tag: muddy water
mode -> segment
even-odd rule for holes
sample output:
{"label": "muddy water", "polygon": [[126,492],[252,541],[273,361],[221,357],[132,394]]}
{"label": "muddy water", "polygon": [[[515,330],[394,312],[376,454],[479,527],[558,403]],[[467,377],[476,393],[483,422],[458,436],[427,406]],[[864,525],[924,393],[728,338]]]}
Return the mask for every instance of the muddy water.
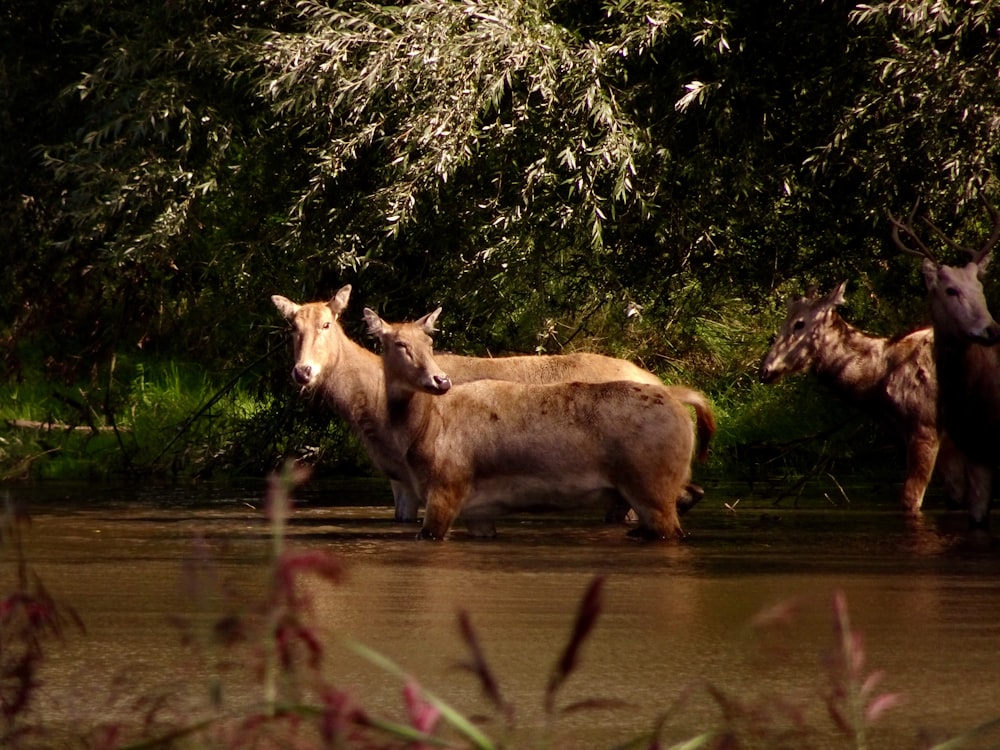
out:
{"label": "muddy water", "polygon": [[[328,649],[324,666],[329,677],[372,713],[402,719],[402,682],[338,645],[349,636],[388,656],[461,711],[495,718],[484,727],[494,737],[513,736],[513,745],[609,748],[648,731],[662,717],[665,738],[676,741],[723,725],[723,713],[710,690],[755,709],[765,722],[788,728],[797,720],[818,733],[813,747],[847,747],[832,728],[823,700],[831,689],[825,659],[835,644],[830,598],[837,590],[845,593],[853,625],[864,633],[865,671],[885,670],[879,689],[903,694],[904,700],[871,728],[872,747],[919,748],[922,736],[944,738],[1000,716],[1000,545],[993,537],[968,532],[962,515],[932,510],[917,528],[904,523],[893,504],[833,508],[821,501],[791,509],[745,499],[730,512],[735,496],[717,488],[684,521],[690,537],[678,545],[639,543],[589,518],[522,517],[505,520],[495,541],[472,540],[460,531],[444,544],[415,542],[412,528],[394,525],[384,484],[364,482],[315,486],[302,493],[290,525],[288,543],[296,548],[333,551],[346,568],[341,584],[309,584]],[[3,490],[33,517],[25,531],[28,560],[54,596],[74,606],[88,628],[57,647],[44,675],[40,709],[49,725],[79,727],[147,710],[139,698],[168,697],[174,710],[193,711],[219,693],[214,656],[181,641],[200,632],[235,600],[253,601],[262,595],[271,541],[260,507],[262,488],[206,490],[52,486]],[[545,683],[569,633],[579,598],[595,575],[604,576],[603,611],[578,667],[557,697],[559,707],[594,698],[617,701],[570,714],[547,726],[542,708]],[[471,675],[456,666],[468,657],[456,624],[459,610],[467,612],[513,713],[513,730],[497,719]],[[250,664],[220,690],[227,706],[244,705],[261,697]],[[765,627],[751,624],[763,610],[773,615]]]}

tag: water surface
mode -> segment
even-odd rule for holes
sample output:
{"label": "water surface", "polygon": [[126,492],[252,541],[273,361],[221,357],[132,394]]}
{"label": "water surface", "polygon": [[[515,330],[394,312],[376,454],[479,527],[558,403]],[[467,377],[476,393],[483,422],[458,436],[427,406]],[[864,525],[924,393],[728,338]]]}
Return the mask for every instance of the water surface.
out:
{"label": "water surface", "polygon": [[[708,688],[783,724],[793,715],[824,734],[817,747],[842,747],[822,702],[829,689],[826,657],[835,645],[830,598],[843,590],[854,626],[863,632],[867,671],[885,670],[880,689],[902,693],[905,699],[874,726],[872,747],[921,747],[920,736],[947,737],[1000,715],[1000,545],[988,534],[968,532],[963,514],[931,508],[920,525],[906,524],[893,503],[834,507],[819,500],[790,508],[745,498],[734,507],[736,493],[717,487],[684,521],[689,537],[680,544],[641,543],[626,537],[623,529],[586,517],[514,517],[500,521],[497,540],[475,540],[458,530],[444,543],[417,542],[414,527],[395,525],[385,484],[364,481],[314,484],[302,491],[288,530],[288,544],[299,549],[333,551],[346,573],[340,584],[313,581],[309,586],[328,647],[324,670],[372,713],[402,719],[402,683],[337,644],[345,635],[390,657],[440,696],[468,714],[494,715],[471,675],[456,666],[468,658],[456,626],[458,611],[467,611],[513,712],[515,747],[540,745],[544,687],[569,632],[580,597],[595,576],[604,576],[603,611],[578,667],[558,697],[560,707],[589,699],[614,699],[622,703],[564,716],[551,731],[557,747],[612,747],[648,730],[665,714],[664,737],[675,741],[723,725],[722,710]],[[213,659],[181,642],[200,623],[212,622],[233,600],[252,601],[263,595],[271,543],[259,486],[212,489],[45,485],[8,488],[9,499],[32,514],[25,532],[28,560],[54,596],[72,605],[86,624],[86,633],[70,635],[44,673],[42,710],[48,722],[73,726],[135,711],[137,699],[155,694],[204,703],[215,688]],[[259,690],[251,675],[223,688],[230,705],[256,700]],[[762,610],[775,615],[767,628],[751,625]],[[485,726],[496,737],[505,735],[500,721]]]}

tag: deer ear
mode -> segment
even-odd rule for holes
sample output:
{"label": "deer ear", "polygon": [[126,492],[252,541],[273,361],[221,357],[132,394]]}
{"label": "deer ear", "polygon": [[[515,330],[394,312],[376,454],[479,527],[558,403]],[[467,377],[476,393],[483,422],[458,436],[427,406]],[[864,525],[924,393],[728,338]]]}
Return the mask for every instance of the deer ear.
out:
{"label": "deer ear", "polygon": [[428,335],[433,334],[437,330],[434,326],[438,318],[442,311],[442,307],[438,307],[437,309],[418,320],[417,323]]}
{"label": "deer ear", "polygon": [[367,330],[370,335],[374,337],[381,337],[384,333],[388,333],[390,329],[387,323],[380,318],[374,311],[366,307],[363,312],[364,319],[367,325]]}
{"label": "deer ear", "polygon": [[811,307],[817,310],[830,309],[845,303],[844,292],[847,284],[845,280],[829,293],[815,300]]}
{"label": "deer ear", "polygon": [[290,320],[294,317],[300,306],[282,295],[273,295],[271,299],[281,315],[286,319]]}
{"label": "deer ear", "polygon": [[926,288],[930,291],[932,291],[937,287],[938,273],[938,265],[933,261],[929,259],[924,259],[921,266],[921,271],[924,278]]}
{"label": "deer ear", "polygon": [[845,304],[845,298],[844,294],[846,289],[847,281],[845,280],[840,283],[827,297],[826,299],[829,305],[834,306]]}
{"label": "deer ear", "polygon": [[341,288],[328,303],[328,307],[332,310],[335,315],[340,315],[343,311],[347,307],[352,289],[351,285],[347,284]]}
{"label": "deer ear", "polygon": [[992,252],[988,252],[979,260],[977,264],[978,268],[978,274],[981,279],[989,264],[992,257]]}

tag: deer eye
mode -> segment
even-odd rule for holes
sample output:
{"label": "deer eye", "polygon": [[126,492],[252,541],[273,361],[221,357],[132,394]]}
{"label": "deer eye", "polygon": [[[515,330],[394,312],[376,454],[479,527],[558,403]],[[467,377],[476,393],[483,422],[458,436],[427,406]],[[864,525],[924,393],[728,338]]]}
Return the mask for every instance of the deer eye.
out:
{"label": "deer eye", "polygon": [[330,328],[331,326],[331,322],[327,321],[323,323],[322,328],[323,329],[325,330]]}
{"label": "deer eye", "polygon": [[959,296],[959,292],[956,288],[952,287],[947,287],[945,290],[946,295],[952,297]]}
{"label": "deer eye", "polygon": [[797,320],[793,326],[793,331],[799,331],[803,329],[806,325],[804,320]]}

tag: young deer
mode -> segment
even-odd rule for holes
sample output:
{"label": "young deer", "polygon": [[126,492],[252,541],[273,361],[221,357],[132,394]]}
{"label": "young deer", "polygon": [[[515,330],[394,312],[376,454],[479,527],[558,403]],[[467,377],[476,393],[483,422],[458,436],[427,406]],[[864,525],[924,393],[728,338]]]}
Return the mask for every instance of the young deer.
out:
{"label": "young deer", "polygon": [[428,502],[420,537],[443,539],[460,513],[463,519],[492,518],[500,510],[552,507],[573,508],[611,491],[621,495],[637,513],[642,535],[673,539],[682,535],[676,504],[690,478],[696,436],[685,403],[695,406],[700,433],[707,443],[715,426],[706,398],[692,389],[631,382],[530,384],[482,380],[454,386],[433,355],[431,336],[440,308],[415,322],[389,324],[368,308],[363,312],[370,331],[381,343],[390,426],[400,455],[405,455],[410,482]]}
{"label": "young deer", "polygon": [[[328,302],[298,304],[278,294],[271,298],[281,315],[293,325],[295,364],[292,371],[292,380],[305,391],[318,393],[338,416],[344,419],[361,440],[376,468],[390,478],[396,505],[395,516],[397,521],[416,521],[420,498],[407,484],[403,459],[388,440],[382,364],[379,357],[349,339],[340,324],[340,317],[350,301],[351,285],[346,285]],[[623,380],[661,384],[656,376],[626,361],[594,354],[482,359],[445,355],[439,357],[452,370],[456,382],[481,378],[512,379],[518,378],[545,383],[547,379],[584,381]],[[692,485],[686,489],[679,508],[682,513],[697,503],[703,494],[700,488]],[[621,520],[629,508],[613,502],[608,511],[609,519]],[[486,527],[480,527],[481,533],[490,533]]]}
{"label": "young deer", "polygon": [[956,487],[963,467],[946,437],[940,439],[937,423],[937,388],[933,358],[933,331],[927,327],[893,338],[870,336],[847,323],[835,309],[844,302],[845,281],[824,297],[810,296],[788,300],[786,318],[775,341],[761,364],[760,379],[765,383],[772,383],[789,374],[811,371],[826,385],[846,400],[885,422],[902,437],[906,448],[907,469],[901,495],[902,506],[911,514],[919,511],[936,462],[950,498],[958,500],[961,493]]}
{"label": "young deer", "polygon": [[[890,216],[893,240],[900,250],[923,259],[922,272],[927,290],[934,333],[934,359],[937,371],[939,422],[965,458],[965,480],[964,495],[973,525],[987,525],[995,470],[1000,463],[1000,350],[995,345],[1000,343],[1000,328],[987,308],[981,281],[994,248],[1000,239],[1000,212],[986,202],[993,224],[992,233],[978,249],[964,248],[955,243],[925,217],[923,222],[951,248],[968,253],[971,261],[960,267],[941,264],[912,227],[916,206],[907,223]],[[916,246],[912,248],[901,236],[901,232]]]}

